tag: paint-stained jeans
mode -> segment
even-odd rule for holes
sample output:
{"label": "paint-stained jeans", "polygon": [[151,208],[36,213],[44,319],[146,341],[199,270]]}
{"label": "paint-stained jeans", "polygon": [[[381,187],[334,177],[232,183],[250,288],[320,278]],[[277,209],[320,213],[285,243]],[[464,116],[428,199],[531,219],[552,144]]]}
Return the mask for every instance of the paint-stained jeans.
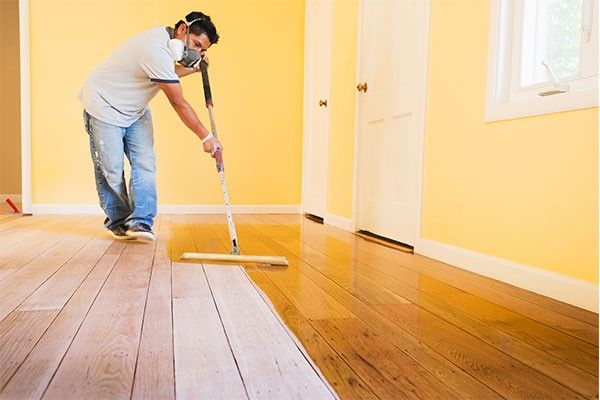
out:
{"label": "paint-stained jeans", "polygon": [[[137,121],[130,126],[125,128],[109,124],[99,120],[90,115],[84,110],[84,118],[85,128],[89,136],[91,154],[94,165],[96,184],[100,204],[107,217],[104,224],[109,229],[125,224],[129,226],[138,223],[143,223],[152,227],[157,208],[155,177],[155,156],[153,148],[153,130],[151,114],[149,110]],[[131,175],[128,194],[124,171],[124,155],[128,159],[131,166]]]}

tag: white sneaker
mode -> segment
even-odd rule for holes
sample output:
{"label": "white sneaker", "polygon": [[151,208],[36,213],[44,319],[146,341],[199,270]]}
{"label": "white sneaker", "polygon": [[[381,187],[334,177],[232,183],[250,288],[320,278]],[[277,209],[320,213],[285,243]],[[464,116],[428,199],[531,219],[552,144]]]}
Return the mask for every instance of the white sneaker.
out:
{"label": "white sneaker", "polygon": [[145,224],[137,224],[129,227],[126,232],[126,235],[132,238],[145,241],[155,241],[155,236],[149,226]]}
{"label": "white sneaker", "polygon": [[112,237],[117,240],[130,240],[134,238],[132,237],[127,235],[126,230],[126,228],[122,225],[121,225],[109,230],[110,232]]}

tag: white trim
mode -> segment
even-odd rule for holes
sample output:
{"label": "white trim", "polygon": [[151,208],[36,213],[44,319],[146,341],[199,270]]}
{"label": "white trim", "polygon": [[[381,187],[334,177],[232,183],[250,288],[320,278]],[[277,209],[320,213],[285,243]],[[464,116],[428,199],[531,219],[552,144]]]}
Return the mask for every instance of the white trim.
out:
{"label": "white trim", "polygon": [[[511,99],[511,89],[510,85],[511,69],[515,67],[520,52],[515,52],[513,44],[513,28],[514,18],[513,14],[514,0],[491,0],[490,5],[490,19],[486,99],[484,122],[491,122],[594,107],[598,107],[598,77],[592,78],[594,82],[592,89],[578,90],[570,83],[572,88],[569,92],[543,97],[539,96],[524,100]],[[553,88],[552,84],[546,83],[542,86],[547,89]],[[541,91],[538,87],[535,91]]]}
{"label": "white trim", "polygon": [[309,117],[307,112],[309,100],[308,92],[306,82],[308,74],[308,65],[307,56],[309,49],[308,37],[309,29],[311,29],[310,22],[308,17],[309,15],[310,1],[305,1],[305,19],[304,23],[305,27],[304,32],[304,66],[303,71],[304,75],[303,82],[303,125],[302,144],[303,148],[302,161],[301,197],[302,211],[304,214],[304,206],[306,203],[305,199],[306,163],[307,134],[309,123]]}
{"label": "white trim", "polygon": [[528,101],[507,103],[487,104],[485,114],[485,122],[491,122],[541,115],[559,112],[589,108],[598,106],[598,95],[597,91],[572,91],[556,95],[544,98],[544,102],[532,100]]}
{"label": "white trim", "polygon": [[22,203],[21,207],[23,213],[31,213],[32,186],[31,181],[31,131],[30,108],[30,55],[29,32],[29,0],[19,0],[19,26],[20,48],[20,73],[21,129],[21,171],[22,193]]}
{"label": "white trim", "polygon": [[346,231],[353,232],[355,231],[352,219],[335,215],[336,214],[327,213],[324,220],[324,223],[341,229]]}
{"label": "white trim", "polygon": [[431,29],[431,0],[426,0],[426,25],[427,27],[425,41],[427,49],[424,52],[423,66],[425,71],[422,77],[421,85],[424,90],[421,121],[416,122],[420,124],[419,128],[420,134],[417,140],[418,144],[417,153],[417,190],[415,226],[415,245],[421,236],[421,229],[423,205],[422,203],[424,179],[423,175],[425,146],[424,144],[427,125],[427,106],[429,87],[429,73],[428,75],[429,67],[430,33]]}
{"label": "white trim", "polygon": [[[353,231],[358,231],[359,202],[359,191],[358,186],[360,171],[361,128],[362,114],[362,103],[360,95],[355,95],[355,111],[354,150],[353,175],[352,210],[352,227]],[[364,2],[367,0],[359,0],[358,8],[357,35],[356,41],[357,45],[356,81],[357,85],[361,82],[362,72],[362,65],[361,61],[363,48],[362,44],[363,26]]]}
{"label": "white trim", "polygon": [[[301,214],[301,205],[232,205],[232,212],[238,214]],[[158,213],[185,214],[225,214],[225,206],[221,204],[216,205],[158,205]]]}
{"label": "white trim", "polygon": [[450,264],[486,277],[494,279],[594,312],[598,313],[598,285],[589,282],[548,271],[532,266],[518,263],[469,250],[432,240],[420,238],[415,244],[414,252]]}
{"label": "white trim", "polygon": [[[84,214],[103,215],[103,212],[99,205],[95,204],[32,204],[31,209],[33,214],[40,214],[79,215]],[[239,214],[299,214],[301,210],[300,205],[232,205],[232,212]],[[225,214],[225,209],[224,205],[158,205],[158,212],[162,214]]]}
{"label": "white trim", "polygon": [[[417,177],[416,175],[417,183],[415,225],[414,238],[415,242],[420,238],[422,213],[423,171],[423,164],[425,148],[424,144],[425,132],[426,132],[429,67],[429,60],[431,17],[431,0],[425,0],[426,27],[425,44],[426,48],[423,54],[423,71],[422,79],[420,83],[424,91],[422,99],[423,101],[421,110],[422,114],[421,119],[417,119],[419,137],[417,139]],[[358,218],[360,205],[359,200],[360,151],[361,146],[362,112],[362,105],[361,96],[356,96],[355,107],[355,141],[353,173],[352,216],[350,231],[354,232],[359,229]],[[364,7],[366,0],[359,0],[357,47],[357,62],[356,81],[361,83],[362,71],[362,40]]]}
{"label": "white trim", "polygon": [[[304,90],[303,113],[303,138],[302,171],[301,196],[302,204],[302,213],[311,212],[306,210],[306,196],[307,156],[310,136],[308,132],[313,114],[310,110],[311,106],[311,96],[313,92],[312,77],[309,78],[309,70],[310,60],[308,59],[310,54],[310,46],[313,45],[313,40],[320,40],[311,33],[315,31],[313,24],[314,20],[310,18],[313,14],[310,1],[305,2],[304,63]],[[323,204],[323,213],[327,213],[327,203],[329,188],[329,146],[330,130],[331,112],[330,106],[327,106],[327,124],[325,141],[326,141],[325,167],[323,172],[326,176],[325,199],[325,204]],[[326,0],[331,11],[331,20],[328,26],[330,33],[329,37],[330,41],[328,46],[329,48],[327,64],[329,67],[328,88],[327,101],[331,104],[332,49],[333,39],[333,20],[334,6],[332,0]],[[307,85],[307,79],[311,79],[310,85]],[[317,217],[325,217],[320,215]]]}

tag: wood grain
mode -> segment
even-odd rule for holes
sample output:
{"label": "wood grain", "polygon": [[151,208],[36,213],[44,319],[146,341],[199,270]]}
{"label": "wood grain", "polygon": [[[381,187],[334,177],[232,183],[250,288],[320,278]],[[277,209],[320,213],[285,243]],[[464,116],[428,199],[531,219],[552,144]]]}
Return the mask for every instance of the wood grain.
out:
{"label": "wood grain", "polygon": [[[364,382],[342,359],[313,327],[310,323],[291,302],[266,276],[257,266],[245,266],[246,271],[270,299],[284,321],[297,336],[301,343],[308,352],[312,359],[316,360],[318,365],[328,381],[334,388],[341,398],[348,399],[372,399],[377,398]],[[230,241],[228,236],[224,236],[222,231],[214,228],[209,222],[214,219],[209,216],[198,216],[189,217],[194,242],[199,251],[227,252]]]}
{"label": "wood grain", "polygon": [[129,241],[98,297],[56,372],[44,396],[51,399],[78,398],[129,398],[131,394],[134,370],[137,356],[142,320],[155,244]]}
{"label": "wood grain", "polygon": [[62,236],[62,240],[57,244],[43,253],[43,257],[39,257],[33,260],[0,282],[0,321],[4,318],[60,268],[87,243],[93,239],[93,236],[88,236],[77,231],[70,230]]}
{"label": "wood grain", "polygon": [[278,319],[268,307],[240,267],[232,268],[206,264],[204,268],[218,310],[247,392],[250,399],[279,399],[283,398],[296,399],[312,398],[317,399],[333,399],[337,397],[321,379],[320,374],[316,372],[296,345]]}
{"label": "wood grain", "polygon": [[173,328],[175,355],[175,384],[177,396],[184,398],[229,398],[236,399],[247,398],[247,394],[232,353],[206,279],[202,265],[194,264],[173,263]]}
{"label": "wood grain", "polygon": [[[559,385],[523,365],[511,363],[511,368],[507,369],[502,362],[497,361],[503,359],[502,353],[496,352],[484,343],[475,341],[469,336],[465,336],[462,331],[428,313],[421,312],[411,303],[405,304],[401,301],[394,301],[384,307],[403,310],[400,314],[386,314],[383,307],[373,307],[379,312],[387,316],[406,332],[436,351],[483,382],[491,386],[494,390],[507,396],[518,396],[528,394],[516,392],[513,380],[518,381],[524,374],[530,377],[529,385],[534,387],[534,392],[538,395],[545,393],[549,395],[563,391],[570,397],[577,397],[576,393],[564,389]],[[304,272],[317,282],[321,281],[324,288],[336,290],[322,275],[312,271],[308,268],[303,268]],[[334,263],[321,261],[314,261],[314,265],[322,265],[321,272],[328,276],[335,268]],[[273,241],[273,237],[280,237],[266,228],[261,228],[265,241]],[[358,284],[359,279],[354,277],[352,286],[346,286],[351,294],[356,286],[363,286],[366,282]],[[506,376],[505,380],[492,376],[488,376],[488,371],[496,371],[497,377]],[[423,321],[435,322],[429,331]],[[288,234],[285,238],[277,241],[281,242],[290,241]],[[489,354],[483,360],[476,354]],[[343,282],[343,278],[337,278],[337,282]],[[437,339],[428,339],[430,334]],[[371,284],[372,290],[376,290],[375,285]],[[292,253],[286,255],[292,260]],[[438,340],[441,335],[446,340]],[[432,364],[426,366],[432,369]],[[340,301],[339,296],[334,297]],[[340,295],[344,292],[337,291]],[[415,312],[414,317],[410,317]],[[538,383],[536,388],[536,379]]]}
{"label": "wood grain", "polygon": [[[509,354],[516,359],[555,379],[577,392],[593,397],[598,392],[592,375],[577,367],[569,364],[547,352],[515,337],[506,331],[475,316],[452,306],[453,302],[443,302],[428,294],[431,280],[433,285],[439,285],[438,281],[426,276],[421,277],[418,289],[405,284],[390,274],[381,273],[378,269],[359,263],[353,265],[355,272],[351,283],[347,280],[344,272],[344,264],[331,256],[327,257],[308,246],[300,246],[296,240],[290,248],[297,248],[303,260],[320,270],[322,265],[327,267],[326,274],[345,288],[349,292],[385,315],[388,312],[381,309],[387,307],[391,308],[407,304],[414,304],[428,311],[502,351]],[[276,242],[287,248],[285,243]]]}
{"label": "wood grain", "polygon": [[171,221],[166,217],[162,217],[158,223],[156,248],[152,268],[143,322],[141,337],[136,366],[132,399],[146,399],[150,398],[171,399],[175,398],[174,369],[173,340],[171,278],[171,262],[168,256],[168,243],[170,236]]}
{"label": "wood grain", "polygon": [[[103,286],[107,278],[123,250],[124,246],[122,242],[113,243],[56,317],[24,361],[18,368],[6,387],[0,393],[0,399],[40,399],[52,377],[82,324],[93,302]],[[47,313],[54,314],[49,310]]]}
{"label": "wood grain", "polygon": [[[408,398],[419,399],[519,399],[598,399],[598,315],[417,255],[407,254],[357,238],[351,233],[310,221],[298,215],[234,215],[242,253],[286,256],[292,264],[286,268],[247,263],[243,269],[262,292],[240,277],[238,266],[209,267],[206,273],[202,265],[174,262],[183,251],[229,253],[230,244],[225,215],[165,215],[157,218],[155,243],[111,241],[99,216],[45,216],[0,218],[0,399],[61,398],[228,398],[301,397],[311,378],[310,366],[313,362],[342,399]],[[297,366],[274,323],[281,318],[295,336],[286,336],[297,346],[303,346],[311,359]],[[319,398],[320,391],[303,397]],[[292,360],[292,366],[279,363]]]}

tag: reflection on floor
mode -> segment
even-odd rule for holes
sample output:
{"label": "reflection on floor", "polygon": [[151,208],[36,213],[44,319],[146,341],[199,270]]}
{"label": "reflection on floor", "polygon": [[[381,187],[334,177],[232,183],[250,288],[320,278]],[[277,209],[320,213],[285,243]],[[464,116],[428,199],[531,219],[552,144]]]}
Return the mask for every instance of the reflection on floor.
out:
{"label": "reflection on floor", "polygon": [[[281,390],[286,390],[291,398],[321,398],[332,395],[330,391],[304,395],[317,375],[313,368],[291,373],[289,368],[305,368],[295,361],[286,367],[273,360],[295,350],[280,343],[264,308],[256,308],[259,293],[238,267],[202,267],[176,262],[183,251],[227,252],[229,243],[226,222],[223,215],[164,215],[156,218],[157,243],[114,242],[103,228],[101,216],[43,216],[21,217],[0,214],[0,399],[88,397],[181,398],[204,389],[208,366],[223,379],[208,387],[216,397],[283,398]],[[244,271],[269,300],[341,399],[469,399],[594,398],[598,396],[598,315],[421,256],[399,251],[296,215],[240,215],[236,217],[240,245],[244,254],[287,256],[290,267],[244,266]],[[266,381],[283,382],[282,377],[292,376],[297,386],[271,386],[246,382],[245,375],[254,373]],[[257,334],[249,336],[247,328],[258,329]]]}

